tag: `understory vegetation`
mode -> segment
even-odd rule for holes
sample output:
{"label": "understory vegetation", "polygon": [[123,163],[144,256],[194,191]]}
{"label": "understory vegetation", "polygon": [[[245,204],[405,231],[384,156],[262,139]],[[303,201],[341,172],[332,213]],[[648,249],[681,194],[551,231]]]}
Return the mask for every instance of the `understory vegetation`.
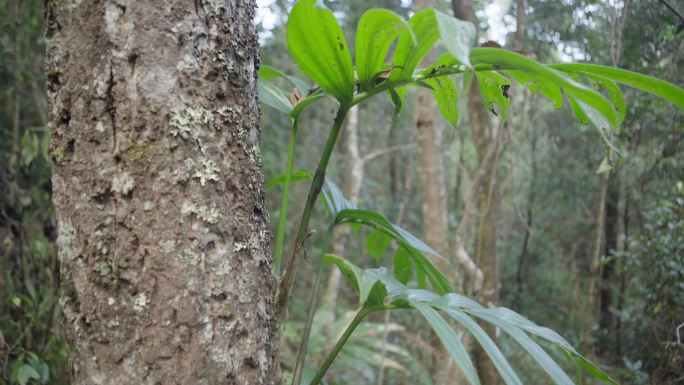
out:
{"label": "understory vegetation", "polygon": [[[282,279],[276,296],[281,327],[280,361],[284,384],[590,384],[594,383],[677,384],[684,380],[684,90],[683,1],[556,1],[534,0],[501,1],[275,0],[262,2],[255,21],[260,32],[261,151],[273,232],[274,275]],[[50,153],[45,86],[43,1],[0,0],[0,311],[0,384],[68,384],[68,351],[61,331],[55,213],[51,201],[50,163],[64,154]]]}

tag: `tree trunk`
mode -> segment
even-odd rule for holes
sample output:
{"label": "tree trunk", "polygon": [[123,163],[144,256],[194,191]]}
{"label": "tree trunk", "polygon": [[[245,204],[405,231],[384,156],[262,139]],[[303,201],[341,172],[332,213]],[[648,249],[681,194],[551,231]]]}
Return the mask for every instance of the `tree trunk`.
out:
{"label": "tree trunk", "polygon": [[583,339],[586,340],[590,333],[596,318],[596,306],[599,295],[599,291],[597,287],[599,279],[601,275],[601,257],[603,249],[605,230],[605,206],[610,172],[605,172],[599,176],[599,184],[598,188],[599,192],[598,204],[596,210],[596,227],[592,255],[589,266],[589,285],[586,308],[584,312],[584,321]]}
{"label": "tree trunk", "polygon": [[[447,211],[446,188],[442,155],[442,140],[441,129],[437,123],[439,113],[430,90],[420,88],[417,92],[415,119],[415,124],[417,131],[417,141],[419,145],[419,184],[422,202],[421,207],[423,222],[423,235],[425,242],[437,252],[446,257],[448,250],[448,230]],[[446,274],[451,270],[449,265],[440,260],[437,267]]]}
{"label": "tree trunk", "polygon": [[[449,246],[448,237],[448,228],[446,188],[442,155],[442,141],[441,128],[438,124],[439,113],[431,91],[420,87],[417,91],[414,120],[416,129],[416,135],[419,148],[419,189],[421,196],[421,209],[423,221],[423,236],[425,243],[446,258]],[[464,376],[454,363],[446,349],[441,346],[435,350],[434,376],[436,384],[460,383],[465,380]],[[440,259],[434,259],[433,264],[453,282],[460,281],[448,262]],[[432,0],[419,0],[414,3],[416,10],[435,5]],[[426,56],[426,62],[431,63],[436,57],[431,53]],[[437,337],[433,335],[433,341],[439,345]]]}
{"label": "tree trunk", "polygon": [[73,384],[273,384],[276,362],[273,307],[274,279],[271,274],[270,239],[260,164],[256,79],[258,62],[257,37],[252,23],[254,1],[229,2],[216,0],[148,2],[131,0],[47,1],[47,68],[52,140],[54,197],[59,225],[58,244],[63,294],[61,299],[67,340],[71,348]]}
{"label": "tree trunk", "polygon": [[[610,350],[617,353],[617,344],[610,338],[616,329],[616,321],[613,315],[613,286],[615,277],[616,263],[615,258],[610,258],[613,251],[617,250],[619,229],[618,223],[620,219],[618,205],[621,198],[619,185],[621,178],[614,177],[607,180],[607,190],[604,198],[605,212],[604,237],[605,241],[604,250],[604,255],[609,257],[601,267],[599,295],[599,315],[598,324],[602,334],[603,340],[599,347],[600,353],[606,353]],[[629,0],[624,0],[621,10],[614,9],[614,16],[610,51],[611,63],[613,67],[618,67],[621,58],[622,48],[622,36],[629,9]]]}
{"label": "tree trunk", "polygon": [[[467,101],[468,115],[478,158],[480,164],[490,163],[484,170],[484,176],[477,196],[478,220],[476,225],[475,246],[475,262],[481,271],[484,279],[480,293],[479,300],[486,306],[494,306],[498,304],[499,298],[499,280],[497,246],[497,227],[499,192],[497,177],[499,144],[500,136],[491,122],[487,110],[482,101],[477,81],[473,81],[468,93]],[[500,383],[498,372],[484,350],[479,345],[475,351],[477,370],[483,385]],[[474,12],[472,0],[452,0],[452,7],[456,18],[472,22],[477,28],[479,24]],[[495,329],[489,324],[481,325],[493,339],[497,339]],[[496,158],[491,162],[484,162],[491,148],[495,148]]]}

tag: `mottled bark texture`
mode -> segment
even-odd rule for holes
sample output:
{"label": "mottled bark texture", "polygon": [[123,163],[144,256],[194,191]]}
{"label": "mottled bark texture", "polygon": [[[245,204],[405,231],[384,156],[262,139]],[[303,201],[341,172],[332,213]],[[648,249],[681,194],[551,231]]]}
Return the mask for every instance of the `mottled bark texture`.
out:
{"label": "mottled bark texture", "polygon": [[47,70],[52,131],[53,181],[59,228],[58,243],[63,288],[62,305],[67,339],[71,347],[73,384],[273,384],[275,360],[273,302],[274,280],[271,273],[268,221],[265,209],[259,149],[258,106],[256,87],[258,44],[253,22],[255,1],[183,0],[149,1],[131,0],[47,1]]}

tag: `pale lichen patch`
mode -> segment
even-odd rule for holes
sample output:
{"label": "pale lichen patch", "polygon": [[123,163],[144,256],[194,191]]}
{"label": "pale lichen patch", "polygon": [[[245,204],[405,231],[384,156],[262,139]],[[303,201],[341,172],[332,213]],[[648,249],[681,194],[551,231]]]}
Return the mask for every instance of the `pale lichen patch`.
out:
{"label": "pale lichen patch", "polygon": [[187,108],[179,109],[175,108],[171,110],[171,134],[174,136],[179,136],[184,139],[192,138],[198,140],[200,136],[199,134],[202,127],[212,124],[213,126],[214,118],[211,111],[200,107],[196,108],[188,107]]}
{"label": "pale lichen patch", "polygon": [[195,171],[193,177],[199,179],[202,186],[205,186],[208,181],[219,181],[218,175],[220,170],[214,161],[206,158],[200,160],[201,165],[200,169]]}
{"label": "pale lichen patch", "polygon": [[60,218],[58,225],[57,247],[58,251],[58,257],[61,263],[69,262],[77,258],[79,253],[73,246],[76,238],[76,231],[71,222],[64,218]]}
{"label": "pale lichen patch", "polygon": [[187,265],[193,266],[197,266],[199,264],[200,260],[200,256],[195,252],[191,250],[187,249],[184,249],[178,257],[180,261]]}
{"label": "pale lichen patch", "polygon": [[203,205],[196,209],[195,213],[198,218],[210,224],[214,224],[218,223],[219,215],[218,210],[214,207],[209,208],[209,207]]}
{"label": "pale lichen patch", "polygon": [[228,260],[224,260],[219,266],[216,270],[216,274],[220,276],[224,276],[229,274],[230,273],[232,269]]}
{"label": "pale lichen patch", "polygon": [[124,171],[125,172],[115,175],[112,181],[111,187],[112,191],[119,193],[124,196],[128,196],[132,192],[135,187],[135,181],[128,173]]}
{"label": "pale lichen patch", "polygon": [[149,300],[145,294],[146,293],[140,293],[139,295],[135,297],[133,305],[133,307],[136,312],[140,312],[144,311],[147,307],[149,303]]}
{"label": "pale lichen patch", "polygon": [[176,241],[172,239],[170,240],[160,240],[158,244],[159,244],[161,251],[165,253],[165,254],[169,254],[173,251],[175,250],[176,242]]}

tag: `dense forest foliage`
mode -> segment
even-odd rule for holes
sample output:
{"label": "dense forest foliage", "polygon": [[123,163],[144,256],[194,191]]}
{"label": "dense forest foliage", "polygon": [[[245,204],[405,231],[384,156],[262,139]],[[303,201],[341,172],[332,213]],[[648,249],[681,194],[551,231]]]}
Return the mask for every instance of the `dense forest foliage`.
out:
{"label": "dense forest foliage", "polygon": [[[491,255],[484,279],[498,294],[490,299],[480,285],[464,284],[467,293],[487,305],[502,305],[556,331],[623,384],[675,384],[684,381],[684,125],[682,111],[662,99],[631,89],[623,88],[626,108],[622,130],[612,139],[621,155],[608,158],[605,143],[595,129],[577,122],[569,105],[557,108],[541,94],[514,81],[510,87],[511,109],[505,124],[494,111],[483,118],[496,123],[487,136],[474,131],[473,94],[463,89],[459,79],[461,117],[453,128],[432,109],[438,130],[436,157],[428,161],[420,126],[425,105],[419,90],[411,89],[398,116],[390,99],[377,96],[350,112],[327,175],[356,206],[380,211],[452,260],[462,247],[478,263]],[[43,1],[0,0],[0,324],[0,383],[67,383],[68,350],[60,334],[55,218],[50,199],[50,160],[63,154],[48,153],[49,128],[46,110],[44,56]],[[493,44],[519,51],[543,63],[582,62],[615,66],[684,85],[684,21],[684,1],[496,0],[472,2],[479,32],[478,44]],[[395,311],[374,315],[355,332],[326,377],[331,383],[432,384],[438,367],[437,340],[412,313]],[[315,369],[326,356],[339,330],[352,319],[358,298],[333,269],[326,269],[309,345],[309,365]],[[292,0],[264,1],[257,15],[262,63],[294,75],[299,71],[287,52],[286,27]],[[313,215],[307,253],[316,256],[332,249],[366,266],[377,266],[377,260],[366,251],[374,240],[371,231],[340,228],[330,233],[323,209]],[[340,0],[325,1],[343,27],[348,41],[352,41],[362,13],[372,7],[385,7],[407,18],[427,5],[464,19],[457,1]],[[280,353],[284,374],[292,371],[316,273],[315,265],[306,262],[298,274]],[[336,110],[331,102],[323,101],[300,117],[295,169],[313,170]],[[273,109],[262,107],[262,161],[267,180],[283,175],[291,121]],[[504,334],[498,344],[525,384],[549,383],[548,376]],[[266,191],[274,232],[280,220],[281,186],[276,183]],[[294,184],[289,211],[299,213],[304,208],[307,183]],[[425,212],[435,191],[441,192],[443,220]],[[296,215],[286,220],[288,237],[296,231]]]}

